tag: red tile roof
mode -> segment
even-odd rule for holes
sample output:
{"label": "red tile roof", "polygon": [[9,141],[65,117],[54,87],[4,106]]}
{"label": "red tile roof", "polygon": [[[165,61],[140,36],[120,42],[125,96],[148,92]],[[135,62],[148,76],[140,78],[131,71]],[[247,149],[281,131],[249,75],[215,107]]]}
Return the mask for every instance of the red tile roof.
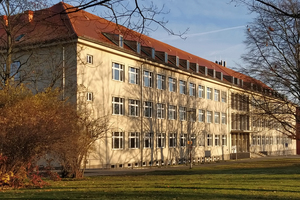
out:
{"label": "red tile roof", "polygon": [[[33,20],[34,21],[20,24],[20,20],[25,21],[28,14],[22,14],[19,20],[16,21],[16,25],[19,29],[14,36],[15,37],[21,34],[25,34],[24,39],[20,40],[19,44],[30,43],[41,43],[59,40],[66,40],[78,37],[113,45],[112,41],[107,38],[103,33],[110,33],[123,35],[125,40],[138,41],[140,42],[142,46],[150,47],[155,49],[155,51],[166,52],[170,56],[177,56],[181,59],[187,60],[191,63],[197,63],[201,66],[205,66],[209,69],[213,69],[218,72],[222,72],[225,75],[241,79],[245,82],[253,83],[267,88],[269,87],[261,82],[250,77],[215,63],[194,55],[142,34],[136,32],[127,28],[104,19],[83,10],[79,10],[68,4],[61,2],[51,7],[43,10],[33,12]],[[3,27],[0,31],[0,38],[5,40],[5,34]],[[4,45],[2,42],[0,46]]]}

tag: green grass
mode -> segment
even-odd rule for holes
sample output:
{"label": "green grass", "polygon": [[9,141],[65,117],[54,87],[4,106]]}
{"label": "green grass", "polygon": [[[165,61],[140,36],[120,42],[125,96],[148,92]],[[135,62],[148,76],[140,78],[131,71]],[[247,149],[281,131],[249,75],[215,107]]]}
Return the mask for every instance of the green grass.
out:
{"label": "green grass", "polygon": [[236,163],[232,161],[215,165],[208,164],[196,166],[191,170],[187,169],[179,169],[173,168],[169,170],[161,170],[144,173],[137,173],[130,175],[89,177],[78,180],[66,180],[58,182],[51,182],[51,186],[40,189],[0,190],[0,199],[118,199],[169,199],[173,200],[192,199],[272,199],[300,199],[300,159],[292,158],[263,160],[243,163]]}

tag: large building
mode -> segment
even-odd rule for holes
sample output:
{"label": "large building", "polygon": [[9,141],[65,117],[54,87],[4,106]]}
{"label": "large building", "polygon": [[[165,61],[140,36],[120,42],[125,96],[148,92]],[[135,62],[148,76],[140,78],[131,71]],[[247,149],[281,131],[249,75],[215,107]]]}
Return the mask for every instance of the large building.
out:
{"label": "large building", "polygon": [[[283,97],[263,83],[250,77],[227,68],[224,61],[212,62],[191,54],[169,45],[110,22],[83,10],[72,12],[76,9],[66,3],[58,3],[52,7],[41,11],[23,13],[19,18],[25,21],[26,26],[22,26],[14,34],[16,50],[13,55],[14,63],[21,68],[16,71],[15,81],[26,82],[37,90],[50,85],[56,85],[62,88],[64,95],[70,97],[70,101],[76,102],[79,106],[84,102],[90,111],[92,117],[99,117],[106,116],[109,120],[110,130],[97,142],[86,163],[88,168],[105,168],[134,167],[158,165],[169,165],[185,163],[191,160],[195,163],[209,161],[250,157],[254,154],[282,155],[283,154],[296,154],[296,143],[283,133],[275,123],[270,123],[269,119],[259,117],[253,114],[256,108],[253,99],[275,99],[279,101]],[[5,36],[2,29],[1,36]]]}

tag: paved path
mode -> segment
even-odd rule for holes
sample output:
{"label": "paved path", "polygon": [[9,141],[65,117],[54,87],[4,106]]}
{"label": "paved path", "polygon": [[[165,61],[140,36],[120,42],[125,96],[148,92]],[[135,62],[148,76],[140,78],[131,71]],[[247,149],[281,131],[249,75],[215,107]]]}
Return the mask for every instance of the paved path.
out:
{"label": "paved path", "polygon": [[[189,169],[189,165],[175,165],[173,166],[152,167],[135,168],[131,169],[127,168],[115,169],[88,169],[86,170],[84,175],[87,176],[94,176],[115,175],[126,175],[131,174],[148,172],[152,171],[165,170]],[[198,165],[194,165],[193,168],[204,167],[209,167],[219,165],[229,165],[238,163],[253,162],[253,161],[266,160],[282,158],[299,158],[300,160],[300,155],[292,155],[288,156],[268,156],[264,157],[247,159],[233,160],[229,160],[217,162],[214,162],[206,163]]]}

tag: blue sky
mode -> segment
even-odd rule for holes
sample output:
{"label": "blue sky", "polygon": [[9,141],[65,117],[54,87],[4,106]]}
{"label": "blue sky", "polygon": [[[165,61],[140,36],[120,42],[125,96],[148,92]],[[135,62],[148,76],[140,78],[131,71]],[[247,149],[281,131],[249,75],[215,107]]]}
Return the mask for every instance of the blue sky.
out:
{"label": "blue sky", "polygon": [[[168,35],[168,34],[163,28],[159,28],[154,32],[149,33],[149,36],[176,47],[193,54],[211,61],[221,60],[226,61],[229,68],[237,67],[237,64],[242,64],[240,58],[241,54],[246,53],[246,48],[243,42],[245,39],[245,32],[247,24],[252,21],[254,15],[250,15],[246,7],[229,2],[232,0],[188,0],[184,1],[180,0],[152,0],[154,4],[160,7],[164,4],[165,6],[165,10],[170,12],[168,14],[161,16],[168,20],[167,27],[175,32],[184,32],[188,27],[189,31],[184,36],[185,40],[177,36]],[[95,14],[100,14],[100,9],[87,10]],[[72,4],[72,0],[66,0],[65,2]],[[57,0],[53,0],[53,3],[57,3]],[[141,1],[142,2],[146,3],[150,1]],[[130,2],[133,0],[127,0]],[[75,6],[77,3],[73,3]]]}

